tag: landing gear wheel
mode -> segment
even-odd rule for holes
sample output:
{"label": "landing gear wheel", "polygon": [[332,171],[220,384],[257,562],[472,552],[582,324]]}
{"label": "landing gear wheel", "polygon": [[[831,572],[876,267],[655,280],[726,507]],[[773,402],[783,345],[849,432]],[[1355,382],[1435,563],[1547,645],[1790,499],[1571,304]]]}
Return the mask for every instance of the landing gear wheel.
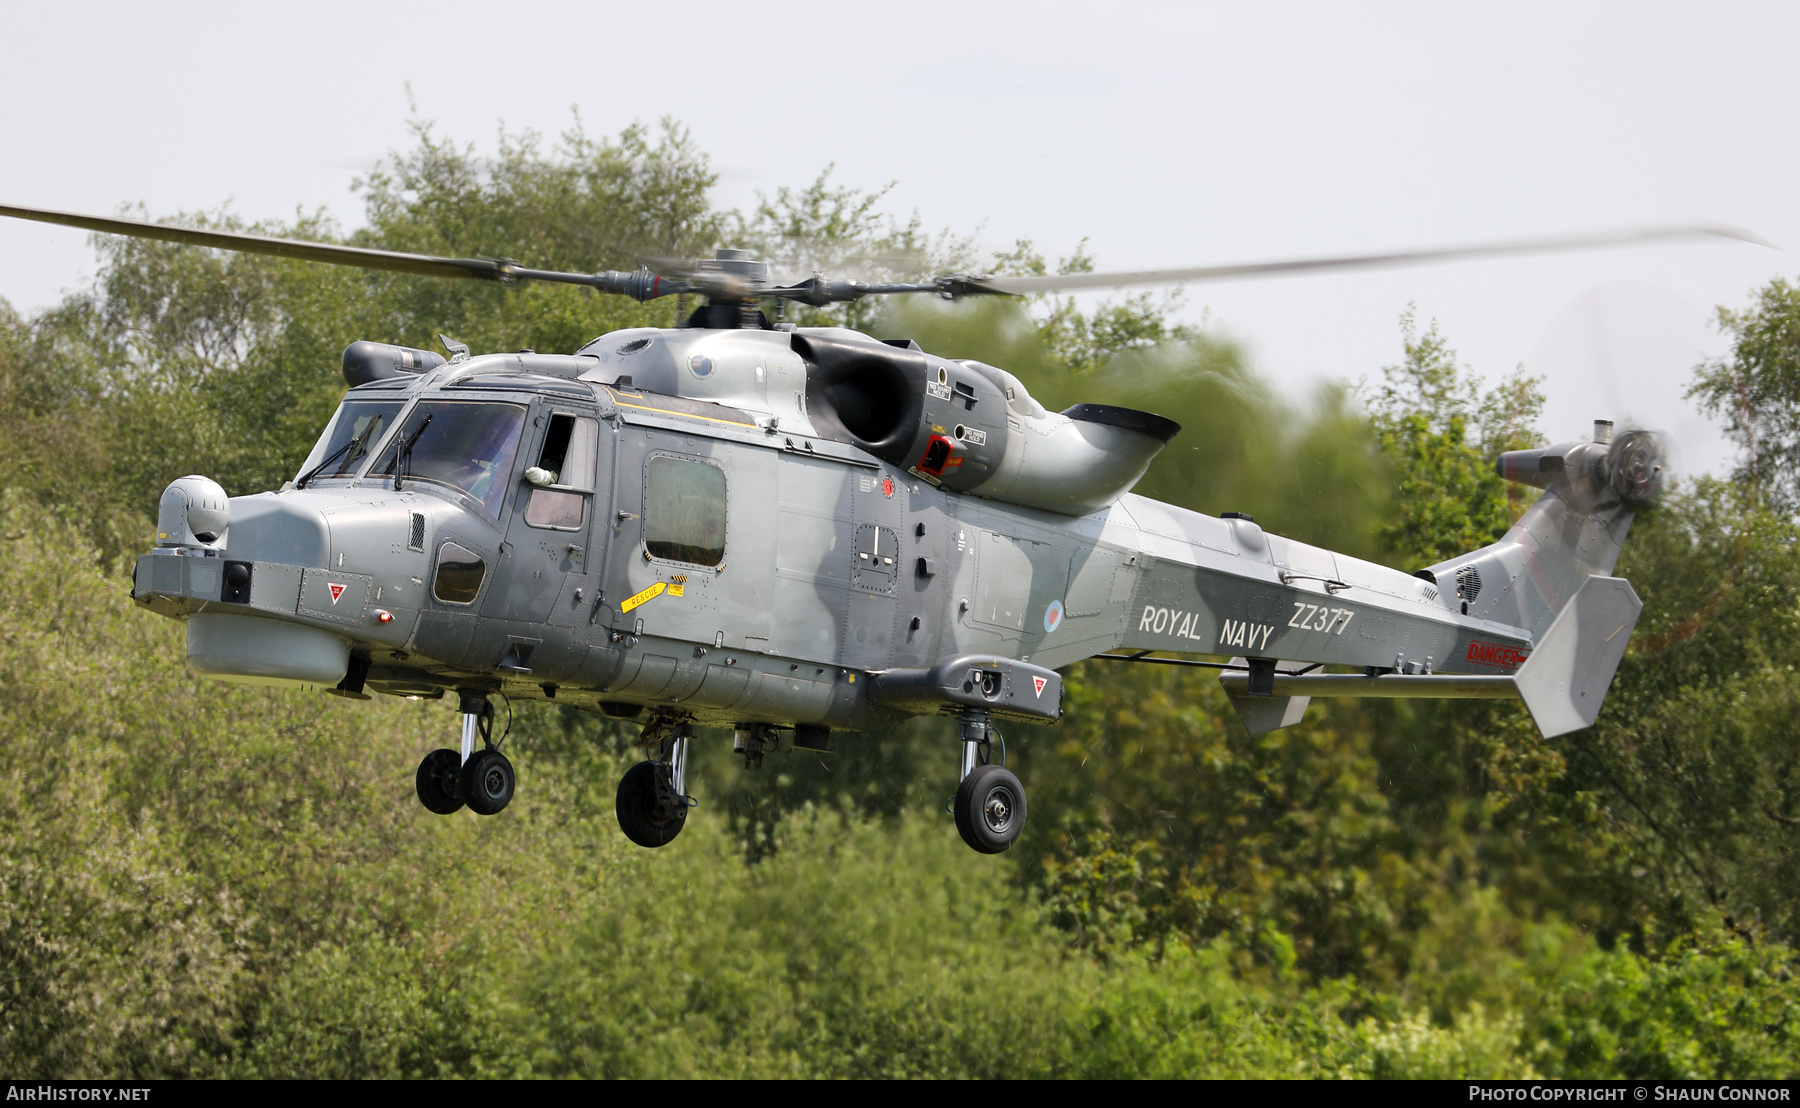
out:
{"label": "landing gear wheel", "polygon": [[966,843],[976,851],[987,854],[996,854],[1006,851],[1020,835],[1026,822],[1026,800],[1022,785],[1014,774],[999,765],[984,765],[976,768],[960,784],[954,800],[954,813],[959,832]]}
{"label": "landing gear wheel", "polygon": [[513,797],[515,786],[515,775],[509,761],[498,750],[476,751],[463,766],[460,785],[462,796],[470,809],[482,815],[493,815],[504,809]]}
{"label": "landing gear wheel", "polygon": [[418,798],[426,809],[439,815],[450,815],[465,806],[460,784],[461,760],[458,750],[438,749],[427,754],[418,767],[415,782]]}
{"label": "landing gear wheel", "polygon": [[633,765],[621,779],[617,792],[616,809],[621,830],[634,844],[650,848],[663,846],[674,840],[684,826],[687,813],[686,804],[670,805],[659,793],[673,791],[658,779],[668,774],[668,768],[656,762],[646,761]]}

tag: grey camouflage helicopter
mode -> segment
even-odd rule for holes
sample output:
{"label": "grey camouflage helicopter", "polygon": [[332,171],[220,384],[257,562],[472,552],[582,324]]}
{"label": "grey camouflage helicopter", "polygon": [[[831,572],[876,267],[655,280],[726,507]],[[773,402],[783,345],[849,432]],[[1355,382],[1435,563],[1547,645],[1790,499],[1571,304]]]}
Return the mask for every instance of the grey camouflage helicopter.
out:
{"label": "grey camouflage helicopter", "polygon": [[[1055,724],[1063,713],[1062,668],[1087,657],[1217,667],[1230,701],[1251,734],[1298,724],[1311,696],[1520,698],[1546,737],[1593,724],[1642,607],[1628,582],[1610,575],[1636,512],[1657,496],[1664,464],[1656,438],[1596,421],[1592,439],[1501,456],[1501,474],[1545,490],[1501,541],[1408,573],[1266,533],[1249,514],[1209,517],[1129,492],[1179,426],[1152,413],[1093,403],[1050,413],[1007,370],[837,328],[770,324],[759,305],[784,299],[819,306],[886,294],[1005,295],[1415,262],[1742,232],[1693,228],[1199,269],[1044,277],[950,276],[926,283],[874,285],[819,277],[782,287],[745,251],[724,249],[674,280],[649,272],[559,273],[494,260],[432,257],[3,206],[0,214],[188,244],[441,277],[566,282],[643,301],[685,292],[706,301],[676,328],[616,330],[569,354],[476,354],[445,338],[450,355],[362,340],[344,351],[345,398],[292,480],[275,491],[232,497],[203,475],[178,478],[161,495],[155,548],[135,562],[133,599],[184,624],[193,670],[226,681],[316,688],[347,697],[453,698],[462,719],[460,747],[427,754],[415,778],[426,809],[498,814],[514,796],[515,772],[493,737],[493,696],[547,700],[642,723],[647,756],[620,780],[616,808],[623,833],[647,848],[673,841],[688,817],[687,752],[695,724],[728,725],[748,766],[790,731],[792,747],[828,751],[833,731],[859,731],[923,713],[954,717],[962,746],[954,815],[964,841],[985,854],[1007,850],[1027,822],[1024,787],[992,754],[995,720]],[[1149,656],[1154,652],[1230,658],[1223,662]]]}

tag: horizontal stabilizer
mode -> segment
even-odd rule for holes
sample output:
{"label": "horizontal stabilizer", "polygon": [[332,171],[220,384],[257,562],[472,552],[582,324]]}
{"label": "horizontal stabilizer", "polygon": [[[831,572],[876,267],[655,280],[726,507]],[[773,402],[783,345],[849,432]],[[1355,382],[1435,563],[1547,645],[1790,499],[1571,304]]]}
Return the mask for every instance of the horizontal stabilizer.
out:
{"label": "horizontal stabilizer", "polygon": [[[1321,697],[1412,699],[1510,699],[1519,695],[1513,678],[1505,676],[1467,675],[1409,675],[1387,674],[1373,677],[1357,674],[1329,674],[1285,675],[1279,673],[1273,678],[1272,696]],[[1249,696],[1247,675],[1227,672],[1219,678],[1228,695]]]}
{"label": "horizontal stabilizer", "polygon": [[1641,612],[1642,604],[1626,579],[1591,575],[1561,611],[1512,680],[1544,737],[1553,737],[1593,725]]}

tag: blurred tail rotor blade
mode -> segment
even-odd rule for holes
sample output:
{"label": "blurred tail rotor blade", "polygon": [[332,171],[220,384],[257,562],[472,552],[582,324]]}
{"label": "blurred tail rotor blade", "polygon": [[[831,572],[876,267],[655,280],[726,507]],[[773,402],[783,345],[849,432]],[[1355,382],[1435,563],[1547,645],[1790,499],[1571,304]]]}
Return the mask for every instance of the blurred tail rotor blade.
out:
{"label": "blurred tail rotor blade", "polygon": [[1180,269],[1126,271],[1037,276],[986,276],[954,278],[958,294],[985,293],[1016,295],[1191,282],[1317,271],[1343,270],[1451,262],[1468,258],[1555,252],[1633,245],[1662,241],[1728,239],[1772,247],[1771,243],[1744,229],[1721,225],[1695,226],[1638,229],[1595,234],[1550,237],[1387,253],[1232,264]]}

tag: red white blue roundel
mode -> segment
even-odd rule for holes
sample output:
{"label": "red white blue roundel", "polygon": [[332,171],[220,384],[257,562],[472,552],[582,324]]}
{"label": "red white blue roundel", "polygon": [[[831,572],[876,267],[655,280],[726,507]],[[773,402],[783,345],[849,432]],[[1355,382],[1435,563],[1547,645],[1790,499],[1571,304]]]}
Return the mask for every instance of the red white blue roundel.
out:
{"label": "red white blue roundel", "polygon": [[1063,603],[1059,600],[1051,602],[1046,611],[1044,619],[1044,628],[1047,633],[1054,632],[1061,624],[1064,614]]}

